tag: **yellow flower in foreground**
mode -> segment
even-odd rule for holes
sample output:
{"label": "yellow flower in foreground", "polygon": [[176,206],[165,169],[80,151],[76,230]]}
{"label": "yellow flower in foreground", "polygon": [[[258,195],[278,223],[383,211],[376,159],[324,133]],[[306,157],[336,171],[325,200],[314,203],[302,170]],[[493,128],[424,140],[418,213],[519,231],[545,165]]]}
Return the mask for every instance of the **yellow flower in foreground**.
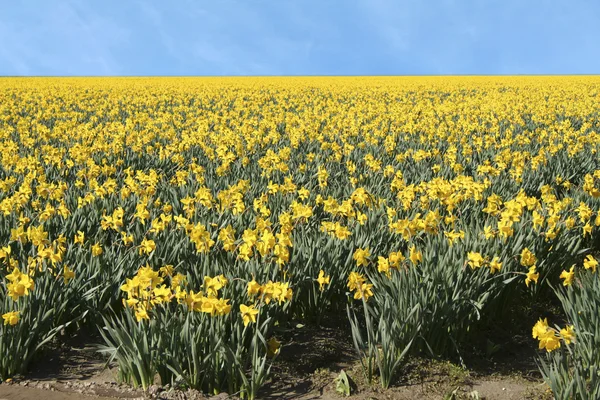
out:
{"label": "yellow flower in foreground", "polygon": [[149,254],[156,249],[156,245],[154,241],[152,240],[143,239],[140,245],[139,249],[139,253],[140,255],[145,254]]}
{"label": "yellow flower in foreground", "polygon": [[489,264],[491,274],[493,274],[498,271],[500,271],[502,267],[502,263],[500,261],[498,257],[494,257],[492,261]]}
{"label": "yellow flower in foreground", "polygon": [[289,286],[289,282],[274,282],[270,281],[262,287],[263,295],[263,299],[267,305],[272,300],[276,300],[280,305],[285,302],[291,300],[293,293],[292,289]]}
{"label": "yellow flower in foreground", "polygon": [[20,311],[12,311],[2,315],[2,317],[4,321],[4,326],[9,325],[13,326],[15,325],[19,322],[20,316],[19,318]]}
{"label": "yellow flower in foreground", "polygon": [[561,329],[559,333],[561,337],[562,337],[566,344],[570,344],[575,338],[574,326],[572,325],[567,325],[565,328]]}
{"label": "yellow flower in foreground", "polygon": [[341,225],[338,223],[336,223],[334,228],[334,232],[335,237],[341,240],[344,240],[348,238],[348,237],[352,235],[351,231],[346,227]]}
{"label": "yellow flower in foreground", "polygon": [[220,275],[213,278],[206,276],[204,278],[204,287],[207,293],[208,297],[217,297],[219,291],[226,285],[227,281],[224,276]]}
{"label": "yellow flower in foreground", "polygon": [[248,296],[253,296],[259,294],[261,290],[262,286],[257,282],[253,279],[252,281],[248,282],[247,286],[247,290]]}
{"label": "yellow flower in foreground", "polygon": [[19,269],[15,267],[12,273],[6,276],[6,278],[10,283],[7,284],[8,296],[12,298],[13,301],[17,301],[19,297],[24,296],[28,296],[31,291],[35,289],[35,284],[32,278],[27,274],[23,274]]}
{"label": "yellow flower in foreground", "polygon": [[416,248],[414,245],[410,247],[409,254],[409,259],[410,259],[412,263],[416,265],[418,262],[422,262],[422,254],[420,251],[416,250]]}
{"label": "yellow flower in foreground", "polygon": [[495,233],[491,227],[489,226],[485,226],[484,229],[484,233],[483,231],[486,240],[488,240],[495,237]]}
{"label": "yellow flower in foreground", "polygon": [[378,272],[386,274],[389,278],[390,274],[390,265],[389,261],[386,257],[380,256],[378,258],[378,262],[377,269],[378,267]]}
{"label": "yellow flower in foreground", "polygon": [[268,353],[267,353],[269,357],[273,357],[279,354],[280,350],[281,344],[275,337],[273,337],[267,341],[267,347]]}
{"label": "yellow flower in foreground", "polygon": [[100,244],[99,243],[95,243],[92,247],[91,249],[92,251],[92,255],[94,256],[98,256],[102,254],[103,252],[103,250]]}
{"label": "yellow flower in foreground", "polygon": [[6,279],[10,282],[14,282],[12,283],[19,281],[24,274],[16,267],[15,267],[12,272],[6,276]]}
{"label": "yellow flower in foreground", "polygon": [[357,212],[356,218],[360,225],[363,225],[367,222],[368,218],[366,214],[359,212]]}
{"label": "yellow flower in foreground", "polygon": [[520,264],[526,267],[530,267],[534,265],[537,261],[536,256],[527,248],[526,248],[522,250],[521,255]]}
{"label": "yellow flower in foreground", "polygon": [[369,248],[363,249],[359,248],[357,249],[356,249],[353,255],[353,258],[356,262],[357,266],[366,266],[368,263],[368,257],[370,256],[370,252]]}
{"label": "yellow flower in foreground", "polygon": [[532,330],[532,337],[535,339],[546,333],[549,327],[548,328],[547,318],[543,319],[539,319],[534,326]]}
{"label": "yellow flower in foreground", "polygon": [[173,295],[170,288],[166,287],[166,285],[161,285],[163,286],[158,286],[153,289],[152,292],[154,296],[154,298],[153,303],[158,304],[166,303],[170,301]]}
{"label": "yellow flower in foreground", "polygon": [[354,295],[354,299],[358,300],[362,298],[367,302],[369,298],[373,296],[372,287],[373,289],[373,284],[366,283],[362,283],[360,287],[355,291]]}
{"label": "yellow flower in foreground", "polygon": [[360,274],[354,271],[349,274],[348,280],[348,284],[347,285],[350,291],[356,290],[365,282],[365,278]]}
{"label": "yellow flower in foreground", "polygon": [[137,321],[139,322],[143,319],[149,320],[150,318],[146,308],[143,304],[140,304],[135,310],[135,316]]}
{"label": "yellow flower in foreground", "polygon": [[590,269],[595,273],[598,265],[598,261],[591,255],[587,255],[584,261],[584,268],[586,269]]}
{"label": "yellow flower in foreground", "polygon": [[82,245],[84,244],[85,236],[84,232],[80,231],[77,231],[77,233],[74,238],[74,244],[78,244]]}
{"label": "yellow flower in foreground", "polygon": [[589,223],[587,223],[582,227],[583,231],[582,233],[583,237],[586,237],[586,235],[591,235],[593,228]]}
{"label": "yellow flower in foreground", "polygon": [[575,339],[574,325],[568,325],[559,331],[548,326],[547,319],[539,319],[532,329],[532,337],[539,340],[539,349],[546,349],[547,353],[553,351],[561,346],[560,339],[564,340],[565,344],[571,344]]}
{"label": "yellow flower in foreground", "polygon": [[405,259],[402,253],[400,252],[390,252],[388,258],[389,263],[390,267],[398,269],[400,266],[401,262]]}
{"label": "yellow flower in foreground", "polygon": [[527,271],[525,282],[527,286],[528,287],[531,282],[537,283],[539,277],[539,273],[536,273],[536,266],[534,265],[530,267],[528,273]]}
{"label": "yellow flower in foreground", "polygon": [[159,272],[163,274],[166,278],[166,276],[172,277],[174,272],[174,266],[169,264],[168,264],[159,268]]}
{"label": "yellow flower in foreground", "polygon": [[560,342],[559,338],[552,329],[549,329],[544,335],[539,338],[539,349],[545,348],[548,353],[560,347]]}
{"label": "yellow flower in foreground", "polygon": [[330,283],[330,276],[326,276],[323,270],[320,270],[317,280],[320,286],[320,291],[323,291],[325,285],[329,285]]}
{"label": "yellow flower in foreground", "polygon": [[67,284],[68,284],[69,281],[75,277],[75,275],[74,271],[69,268],[69,267],[65,265],[63,269],[63,273],[64,283]]}
{"label": "yellow flower in foreground", "polygon": [[372,291],[373,285],[367,282],[366,278],[362,275],[355,272],[351,272],[348,278],[348,286],[351,291],[355,291],[354,294],[354,299],[358,300],[362,298],[366,301],[374,295]]}
{"label": "yellow flower in foreground", "polygon": [[231,305],[227,303],[230,301],[227,299],[218,299],[215,297],[201,297],[201,304],[200,308],[202,312],[209,314],[212,316],[219,315],[225,315],[229,313],[231,309]]}
{"label": "yellow flower in foreground", "polygon": [[562,272],[560,275],[560,279],[564,279],[563,285],[566,286],[568,286],[572,284],[574,277],[574,266],[572,266],[568,272],[564,270]]}
{"label": "yellow flower in foreground", "polygon": [[473,269],[481,267],[485,262],[485,261],[481,254],[477,252],[469,252],[467,255],[468,259],[468,263],[467,264]]}
{"label": "yellow flower in foreground", "polygon": [[245,304],[241,304],[240,307],[240,311],[243,320],[244,326],[246,326],[251,323],[255,323],[256,321],[256,316],[258,315],[259,311],[253,306],[255,305],[246,306]]}
{"label": "yellow flower in foreground", "polygon": [[123,244],[126,246],[128,246],[132,245],[134,241],[133,234],[129,234],[129,235],[124,231],[121,232]]}
{"label": "yellow flower in foreground", "polygon": [[11,248],[10,246],[7,246],[0,248],[0,259],[6,259],[10,256],[11,252]]}
{"label": "yellow flower in foreground", "polygon": [[532,334],[533,338],[539,340],[539,349],[545,349],[550,352],[560,347],[560,343],[559,338],[556,334],[555,330],[549,327],[546,319],[540,319],[534,326],[532,330]]}

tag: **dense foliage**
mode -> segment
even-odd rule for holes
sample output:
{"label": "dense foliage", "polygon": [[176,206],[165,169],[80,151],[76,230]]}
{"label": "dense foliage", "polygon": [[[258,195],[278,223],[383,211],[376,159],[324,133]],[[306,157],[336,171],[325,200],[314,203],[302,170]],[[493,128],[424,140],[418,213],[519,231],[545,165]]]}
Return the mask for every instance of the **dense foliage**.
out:
{"label": "dense foliage", "polygon": [[159,375],[162,383],[178,383],[213,393],[224,390],[254,399],[280,349],[274,326],[292,318],[318,321],[325,313],[347,313],[356,346],[370,380],[377,369],[382,386],[388,386],[405,356],[413,351],[438,356],[460,355],[461,344],[476,334],[479,321],[505,319],[513,304],[534,301],[557,286],[568,323],[554,328],[541,316],[532,333],[539,340],[541,369],[558,398],[598,387],[596,342],[599,328],[595,315],[598,290],[597,261],[600,248],[600,128],[597,77],[549,77],[375,78],[224,78],[0,79],[0,316],[0,380],[25,372],[36,353],[61,329],[70,326],[98,327],[106,346],[102,349],[118,363],[121,380],[146,387]]}

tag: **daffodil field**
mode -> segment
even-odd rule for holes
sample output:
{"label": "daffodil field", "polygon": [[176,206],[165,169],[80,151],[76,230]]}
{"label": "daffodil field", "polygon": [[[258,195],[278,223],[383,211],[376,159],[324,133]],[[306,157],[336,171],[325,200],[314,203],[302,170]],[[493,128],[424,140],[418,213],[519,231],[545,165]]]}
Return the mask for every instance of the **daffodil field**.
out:
{"label": "daffodil field", "polygon": [[366,378],[388,388],[405,359],[412,354],[460,358],[462,345],[480,334],[488,321],[505,322],[516,306],[554,297],[561,304],[565,320],[557,321],[540,314],[529,339],[539,347],[539,370],[557,398],[600,397],[600,283],[597,271],[600,254],[600,77],[549,77],[150,78],[0,78],[0,381],[25,372],[59,332],[89,329],[99,333],[105,355],[117,364],[121,381],[146,388],[156,380],[215,393],[226,391],[252,400],[269,377],[270,368],[284,349],[276,330],[290,321],[316,321],[333,314],[346,316]]}

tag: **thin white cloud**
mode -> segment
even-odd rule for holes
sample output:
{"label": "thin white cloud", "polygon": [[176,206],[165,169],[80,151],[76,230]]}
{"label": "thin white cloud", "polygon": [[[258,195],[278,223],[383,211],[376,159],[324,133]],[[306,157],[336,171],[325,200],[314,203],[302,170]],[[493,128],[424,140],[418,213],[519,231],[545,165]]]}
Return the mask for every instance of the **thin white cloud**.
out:
{"label": "thin white cloud", "polygon": [[574,0],[570,3],[554,1],[537,8],[526,2],[491,0],[442,0],[425,2],[417,0],[301,0],[234,0],[206,1],[180,0],[176,6],[160,0],[105,1],[65,0],[46,2],[23,0],[4,7],[0,19],[0,75],[67,75],[166,74],[237,75],[425,73],[558,73],[597,72],[600,66],[594,40],[600,35],[600,29],[595,22],[600,16],[600,6],[590,1]]}
{"label": "thin white cloud", "polygon": [[112,75],[120,73],[120,66],[113,54],[114,49],[127,44],[128,38],[128,30],[96,12],[86,1],[64,1],[57,4],[44,4],[37,8],[32,8],[26,20],[14,19],[3,20],[0,16],[1,37],[0,52],[3,61],[7,61],[10,65],[7,72],[0,66],[0,73],[13,73],[21,75],[37,74],[52,75],[71,75],[90,74]]}

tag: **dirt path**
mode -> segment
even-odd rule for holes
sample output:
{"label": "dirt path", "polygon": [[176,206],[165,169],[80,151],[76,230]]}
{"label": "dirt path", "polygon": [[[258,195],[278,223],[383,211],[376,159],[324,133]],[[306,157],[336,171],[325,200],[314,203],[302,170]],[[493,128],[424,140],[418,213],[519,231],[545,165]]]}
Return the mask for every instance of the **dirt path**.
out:
{"label": "dirt path", "polygon": [[12,386],[6,385],[0,385],[0,400],[32,400],[36,399],[51,400],[80,400],[85,399],[110,400],[114,400],[116,397],[107,397],[92,395],[85,395],[80,393],[56,390],[53,386],[52,389],[42,389],[27,387],[16,385]]}
{"label": "dirt path", "polygon": [[[357,384],[350,398],[358,400],[411,399],[483,399],[492,400],[551,399],[534,365],[516,363],[513,354],[505,354],[504,358],[485,361],[485,365],[478,366],[473,370],[465,370],[448,362],[423,359],[411,359],[400,372],[398,381],[394,387],[383,391],[376,385],[369,386],[365,383],[360,365],[357,361],[349,335],[334,324],[329,327],[292,329],[280,333],[283,345],[281,354],[273,368],[271,379],[261,391],[259,398],[267,400],[338,400],[342,398],[336,391],[335,379],[343,369]],[[43,358],[24,379],[17,379],[13,382],[0,384],[0,400],[50,400],[131,399],[194,400],[207,399],[200,393],[193,390],[183,392],[153,385],[147,392],[119,384],[115,381],[116,371],[113,365],[111,369],[92,347],[87,347],[81,339],[68,345],[46,352]],[[210,397],[214,400],[236,398],[226,394]],[[516,352],[524,352],[528,349],[515,348]]]}
{"label": "dirt path", "polygon": [[[352,395],[350,399],[361,400],[399,399],[397,400],[430,399],[442,400],[450,398],[462,399],[511,400],[550,398],[545,396],[540,382],[532,382],[511,378],[502,378],[495,380],[475,380],[471,383],[458,385],[454,389],[445,382],[428,382],[422,385],[417,384],[392,388],[385,391],[374,389],[362,390]],[[147,393],[108,384],[87,384],[76,381],[58,382],[37,382],[27,381],[27,387],[20,384],[0,384],[0,400],[84,400],[147,399],[205,399],[202,395],[193,391],[186,393],[180,392],[156,391]],[[275,388],[267,387],[261,394],[260,399],[271,400],[277,399],[286,400],[338,400],[342,398],[336,391],[333,382],[334,374],[326,376],[322,375],[300,379],[293,384],[279,385]],[[213,398],[223,399],[232,398],[224,394]]]}

